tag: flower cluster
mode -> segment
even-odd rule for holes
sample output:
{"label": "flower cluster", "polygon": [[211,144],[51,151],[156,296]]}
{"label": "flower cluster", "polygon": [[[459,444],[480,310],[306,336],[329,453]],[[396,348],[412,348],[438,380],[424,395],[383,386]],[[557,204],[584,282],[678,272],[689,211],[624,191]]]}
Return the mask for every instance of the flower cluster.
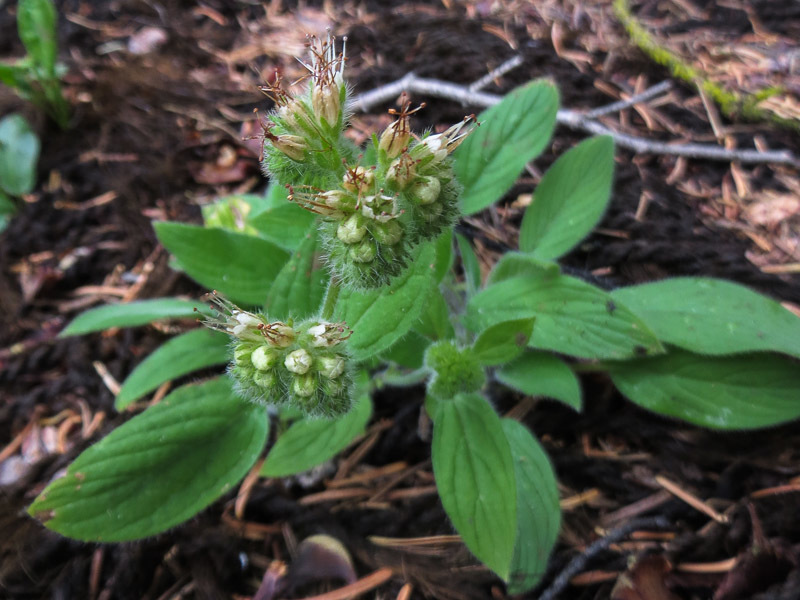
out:
{"label": "flower cluster", "polygon": [[233,336],[233,361],[228,370],[243,395],[253,400],[271,404],[292,406],[312,417],[335,418],[348,412],[352,405],[352,377],[345,343],[352,332],[343,325],[312,319],[297,323],[270,322],[265,315],[246,312],[215,292],[207,296],[215,315],[202,320],[206,326]]}
{"label": "flower cluster", "polygon": [[373,136],[373,164],[368,164],[343,134],[347,119],[347,87],[342,76],[346,52],[336,53],[334,37],[329,36],[324,42],[311,38],[309,64],[303,63],[310,73],[310,85],[304,95],[295,96],[281,87],[279,79],[262,89],[277,105],[263,125],[265,143],[264,168],[275,180],[289,189],[289,200],[322,217],[320,234],[331,272],[347,287],[365,289],[386,285],[405,268],[415,246],[423,241],[434,239],[453,223],[458,213],[457,201],[460,190],[454,176],[449,156],[470,132],[471,117],[439,134],[420,137],[412,134],[409,117],[422,108],[410,109],[411,103],[403,97],[401,110],[389,110],[395,119],[380,136]]}

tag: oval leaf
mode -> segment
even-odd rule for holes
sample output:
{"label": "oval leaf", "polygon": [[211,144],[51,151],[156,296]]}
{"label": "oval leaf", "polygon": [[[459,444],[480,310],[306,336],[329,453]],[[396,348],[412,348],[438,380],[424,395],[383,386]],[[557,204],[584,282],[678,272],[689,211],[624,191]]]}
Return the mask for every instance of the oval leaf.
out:
{"label": "oval leaf", "polygon": [[309,227],[313,223],[315,218],[313,214],[301,208],[297,205],[285,199],[282,204],[262,211],[249,219],[248,224],[257,230],[265,238],[275,244],[287,250],[296,249]]}
{"label": "oval leaf", "polygon": [[342,417],[332,421],[303,419],[291,425],[287,431],[280,436],[268,455],[261,469],[261,475],[268,477],[284,477],[306,471],[332,458],[352,442],[357,436],[362,434],[372,412],[372,403],[368,393],[362,393],[351,411]]}
{"label": "oval leaf", "polygon": [[504,322],[491,326],[480,333],[472,348],[473,356],[484,366],[496,366],[512,361],[524,351],[531,337],[534,326],[534,318],[528,318]]}
{"label": "oval leaf", "polygon": [[348,342],[348,347],[357,361],[365,360],[387,349],[396,341],[407,333],[418,319],[427,300],[434,280],[435,248],[430,242],[418,248],[410,266],[387,287],[374,290],[358,292],[342,288],[334,312],[334,320],[345,322],[354,331]]}
{"label": "oval leaf", "polygon": [[329,281],[329,274],[324,264],[316,230],[312,228],[303,235],[302,241],[278,275],[270,288],[264,308],[271,318],[286,319],[290,317],[299,318],[310,317],[318,312]]}
{"label": "oval leaf", "polygon": [[59,337],[81,335],[114,327],[134,327],[162,319],[175,318],[188,318],[197,316],[197,312],[207,312],[206,308],[202,303],[175,298],[163,298],[103,306],[85,311],[77,317],[60,333]]}
{"label": "oval leaf", "polygon": [[470,299],[467,310],[467,323],[476,331],[493,324],[514,319],[536,318],[536,325],[529,346],[585,358],[606,358],[619,359],[664,351],[657,339],[644,322],[602,290],[580,280],[564,275],[553,275],[543,272],[532,276],[511,278],[491,286]]}
{"label": "oval leaf", "polygon": [[556,477],[548,456],[537,440],[525,426],[511,419],[502,419],[502,426],[510,447],[515,470],[517,506],[517,534],[507,590],[511,594],[521,594],[537,585],[546,571],[549,556],[557,539],[560,528],[561,515]]}
{"label": "oval leaf", "polygon": [[511,452],[498,416],[481,394],[458,394],[454,399],[436,402],[435,407],[432,458],[436,484],[445,510],[466,545],[474,555],[503,579],[507,581],[514,552],[517,519],[515,473]]}
{"label": "oval leaf", "polygon": [[200,385],[183,386],[141,414],[136,416],[80,455],[69,467],[66,475],[50,484],[27,510],[31,515],[43,521],[46,527],[68,537],[88,541],[120,542],[152,536],[187,520],[234,486],[247,472],[260,454],[266,439],[268,424],[264,407],[243,401],[233,391],[228,378],[219,378]]}
{"label": "oval leaf", "polygon": [[174,222],[155,222],[153,226],[160,241],[175,257],[182,269],[191,277],[204,286],[218,291],[232,300],[251,305],[262,305],[273,281],[288,258],[288,252],[263,239],[216,228],[206,228]]}
{"label": "oval leaf", "polygon": [[28,53],[32,57],[37,69],[41,69],[46,76],[55,77],[55,71],[57,49],[56,30],[57,15],[55,7],[51,0],[20,0],[18,7],[17,22],[19,35]]}
{"label": "oval leaf", "polygon": [[567,364],[551,354],[544,352],[527,352],[523,356],[499,370],[495,374],[497,380],[509,387],[530,396],[543,396],[561,401],[578,412],[582,411],[582,395],[579,381],[577,377]]}
{"label": "oval leaf", "polygon": [[610,195],[614,165],[614,150],[613,139],[609,136],[598,136],[584,141],[559,157],[542,178],[535,191],[533,201],[526,211],[521,224],[519,242],[520,250],[533,253],[537,257],[543,259],[554,259],[563,255],[589,234],[605,212]]}
{"label": "oval leaf", "polygon": [[731,282],[716,279],[687,277],[664,280],[615,290],[611,295],[643,318],[662,341],[685,349],[704,354],[728,354],[753,351],[776,351],[800,357],[800,318],[784,308],[780,304],[745,287]]}
{"label": "oval leaf", "polygon": [[800,415],[800,369],[795,361],[778,355],[742,355],[723,357],[709,357],[678,350],[667,355],[617,364],[609,370],[613,381],[622,393],[638,405],[655,412],[674,417],[699,425],[717,429],[749,429],[773,425],[795,419]]}
{"label": "oval leaf", "polygon": [[122,410],[135,401],[154,390],[163,383],[200,369],[219,364],[226,364],[229,358],[230,335],[204,328],[198,328],[172,338],[152,353],[134,369],[124,382],[115,401],[116,410]]}
{"label": "oval leaf", "polygon": [[5,191],[10,196],[21,196],[29,193],[33,190],[36,180],[36,171],[40,148],[40,141],[25,118],[17,114],[12,114],[0,120],[0,190]]}
{"label": "oval leaf", "polygon": [[460,234],[456,233],[455,235],[461,259],[462,266],[467,287],[467,296],[469,297],[477,293],[481,286],[481,274],[479,261],[468,239]]}
{"label": "oval leaf", "polygon": [[552,83],[545,81],[534,81],[512,91],[499,103],[480,114],[478,121],[482,124],[469,135],[454,153],[454,169],[458,180],[464,187],[460,205],[463,214],[468,215],[480,211],[500,199],[512,186],[526,164],[540,154],[549,142],[555,124],[559,101],[557,90]]}
{"label": "oval leaf", "polygon": [[543,260],[531,255],[518,252],[506,252],[495,265],[491,271],[487,279],[487,287],[508,279],[516,277],[531,276],[539,276],[543,275],[554,276],[560,273],[560,268],[557,263]]}

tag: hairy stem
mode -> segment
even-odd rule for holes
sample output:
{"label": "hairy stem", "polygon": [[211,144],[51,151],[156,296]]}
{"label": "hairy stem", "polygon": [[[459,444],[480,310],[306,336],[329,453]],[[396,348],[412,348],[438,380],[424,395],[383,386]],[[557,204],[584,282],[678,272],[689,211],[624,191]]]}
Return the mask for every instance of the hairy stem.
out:
{"label": "hairy stem", "polygon": [[332,318],[334,309],[340,292],[340,283],[334,275],[330,280],[323,306],[321,318],[325,320],[329,320]]}

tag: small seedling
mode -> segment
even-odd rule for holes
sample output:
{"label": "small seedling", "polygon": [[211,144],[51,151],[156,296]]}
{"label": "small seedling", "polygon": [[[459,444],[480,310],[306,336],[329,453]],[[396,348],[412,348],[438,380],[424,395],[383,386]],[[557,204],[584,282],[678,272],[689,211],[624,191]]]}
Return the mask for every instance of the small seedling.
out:
{"label": "small seedling", "polygon": [[681,278],[607,291],[562,272],[556,261],[589,234],[605,212],[612,185],[614,148],[610,137],[592,137],[569,150],[545,173],[522,220],[518,250],[506,253],[483,281],[470,241],[452,230],[460,216],[476,213],[503,197],[527,163],[545,149],[555,123],[559,97],[553,84],[541,80],[522,86],[476,119],[469,117],[441,133],[413,134],[410,104],[393,113],[396,120],[364,148],[357,148],[342,134],[347,124],[349,91],[343,76],[345,57],[330,39],[312,42],[307,90],[297,96],[274,81],[264,89],[277,106],[264,122],[264,165],[273,182],[266,197],[242,196],[206,211],[207,228],[163,221],[153,226],[182,271],[212,290],[211,308],[175,298],[101,307],[78,316],[61,335],[68,336],[203,312],[206,325],[173,338],[142,362],[126,379],[115,402],[120,411],[169,380],[212,365],[228,363],[228,375],[180,387],[81,454],[62,477],[49,485],[28,510],[50,529],[84,541],[124,541],[150,536],[182,523],[237,484],[263,453],[271,422],[280,431],[259,472],[267,478],[297,474],[331,458],[363,432],[372,412],[371,392],[383,385],[428,384],[424,407],[433,422],[432,464],[442,505],[468,548],[518,594],[540,581],[559,531],[560,517],[556,479],[546,452],[526,426],[498,414],[486,392],[488,380],[525,394],[553,398],[580,412],[584,403],[577,372],[605,370],[622,393],[640,406],[705,427],[725,430],[765,427],[800,417],[800,319],[775,302],[731,282],[702,278]]}
{"label": "small seedling", "polygon": [[57,63],[57,13],[52,0],[20,0],[17,7],[17,23],[19,36],[27,52],[25,56],[12,63],[0,63],[0,82],[12,88],[24,99],[31,102],[46,113],[63,129],[67,128],[69,121],[69,106],[63,96],[60,79],[63,73],[63,67]]}

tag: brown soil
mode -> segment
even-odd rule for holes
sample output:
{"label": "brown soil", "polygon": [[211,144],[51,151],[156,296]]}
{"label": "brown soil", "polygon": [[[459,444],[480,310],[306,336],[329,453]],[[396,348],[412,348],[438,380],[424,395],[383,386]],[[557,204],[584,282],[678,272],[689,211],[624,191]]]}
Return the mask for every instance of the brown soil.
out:
{"label": "brown soil", "polygon": [[[355,473],[401,461],[418,469],[394,485],[412,496],[373,506],[347,501],[300,504],[302,497],[327,489],[325,477],[309,487],[294,481],[257,481],[240,518],[233,517],[235,493],[223,498],[190,522],[156,538],[132,544],[88,545],[59,538],[25,515],[24,508],[45,484],[83,449],[129,417],[117,414],[103,372],[120,382],[140,360],[183,325],[128,329],[62,340],[56,334],[79,311],[105,302],[183,294],[198,296],[205,291],[170,270],[149,224],[154,219],[199,221],[199,205],[232,191],[260,191],[264,187],[255,153],[241,139],[255,107],[269,108],[255,86],[278,67],[289,75],[298,71],[292,55],[302,50],[304,31],[348,33],[350,81],[362,92],[413,71],[422,76],[469,84],[517,52],[526,60],[487,90],[501,94],[535,77],[552,77],[560,87],[563,106],[586,110],[617,100],[611,93],[631,93],[642,76],[650,86],[670,76],[629,45],[607,4],[568,1],[477,3],[432,2],[261,3],[241,1],[87,3],[67,0],[58,3],[61,58],[69,68],[64,87],[74,110],[73,127],[64,133],[4,88],[0,88],[0,116],[16,110],[31,119],[42,139],[38,187],[0,238],[0,447],[23,435],[21,444],[0,467],[12,482],[0,488],[0,596],[11,598],[242,598],[254,595],[271,560],[292,561],[295,542],[317,532],[333,535],[352,553],[359,576],[389,566],[396,574],[372,596],[395,598],[405,582],[413,585],[413,598],[504,598],[503,585],[457,545],[443,543],[427,555],[371,544],[368,536],[409,537],[453,534],[432,486],[429,446],[418,425],[423,390],[385,390],[378,398],[369,435],[337,459]],[[553,402],[532,403],[495,388],[492,395],[501,412],[517,407],[551,454],[565,503],[563,530],[543,585],[550,584],[567,563],[607,530],[639,514],[615,512],[661,492],[654,476],[662,475],[730,516],[723,525],[670,495],[639,515],[661,515],[670,521],[671,540],[633,536],[595,556],[561,598],[606,598],[632,554],[664,555],[672,565],[710,563],[747,554],[760,524],[768,560],[729,568],[738,591],[719,598],[800,598],[800,521],[796,516],[800,434],[797,424],[751,433],[716,433],[654,416],[621,399],[603,375],[584,377],[585,411],[579,416]],[[753,222],[748,206],[791,191],[796,170],[645,156],[619,151],[613,203],[599,230],[565,260],[568,269],[608,287],[681,274],[726,277],[786,302],[800,304],[800,279],[783,265],[797,264],[795,214],[776,222]],[[629,110],[608,117],[611,128],[651,138],[714,141],[707,114],[694,89],[678,82],[668,100],[645,115]],[[673,32],[702,27],[728,36],[754,33],[745,8],[761,16],[760,25],[782,35],[796,31],[785,20],[797,16],[792,0],[739,3],[725,19],[714,13],[690,23],[642,2],[642,17],[668,19]],[[503,204],[458,225],[472,239],[486,265],[514,244],[524,198],[534,180],[525,175]],[[655,577],[656,583],[632,598],[692,598],[710,598],[728,572],[676,570]],[[797,133],[770,123],[724,121],[730,143],[749,148],[755,134],[769,146],[800,152]],[[433,98],[416,125],[437,127],[475,110]],[[0,8],[0,56],[20,56],[12,4]],[[129,38],[149,25],[166,32],[165,44],[137,57],[127,50]],[[549,151],[535,163],[538,172],[583,135],[559,128]],[[335,581],[287,591],[301,597],[340,585]],[[356,127],[372,127],[382,119],[376,115],[355,117]],[[789,484],[793,493],[760,495],[756,491]],[[743,177],[751,194],[741,197],[735,183]],[[377,490],[391,479],[385,477],[369,484]],[[234,148],[233,162],[219,160]]]}

